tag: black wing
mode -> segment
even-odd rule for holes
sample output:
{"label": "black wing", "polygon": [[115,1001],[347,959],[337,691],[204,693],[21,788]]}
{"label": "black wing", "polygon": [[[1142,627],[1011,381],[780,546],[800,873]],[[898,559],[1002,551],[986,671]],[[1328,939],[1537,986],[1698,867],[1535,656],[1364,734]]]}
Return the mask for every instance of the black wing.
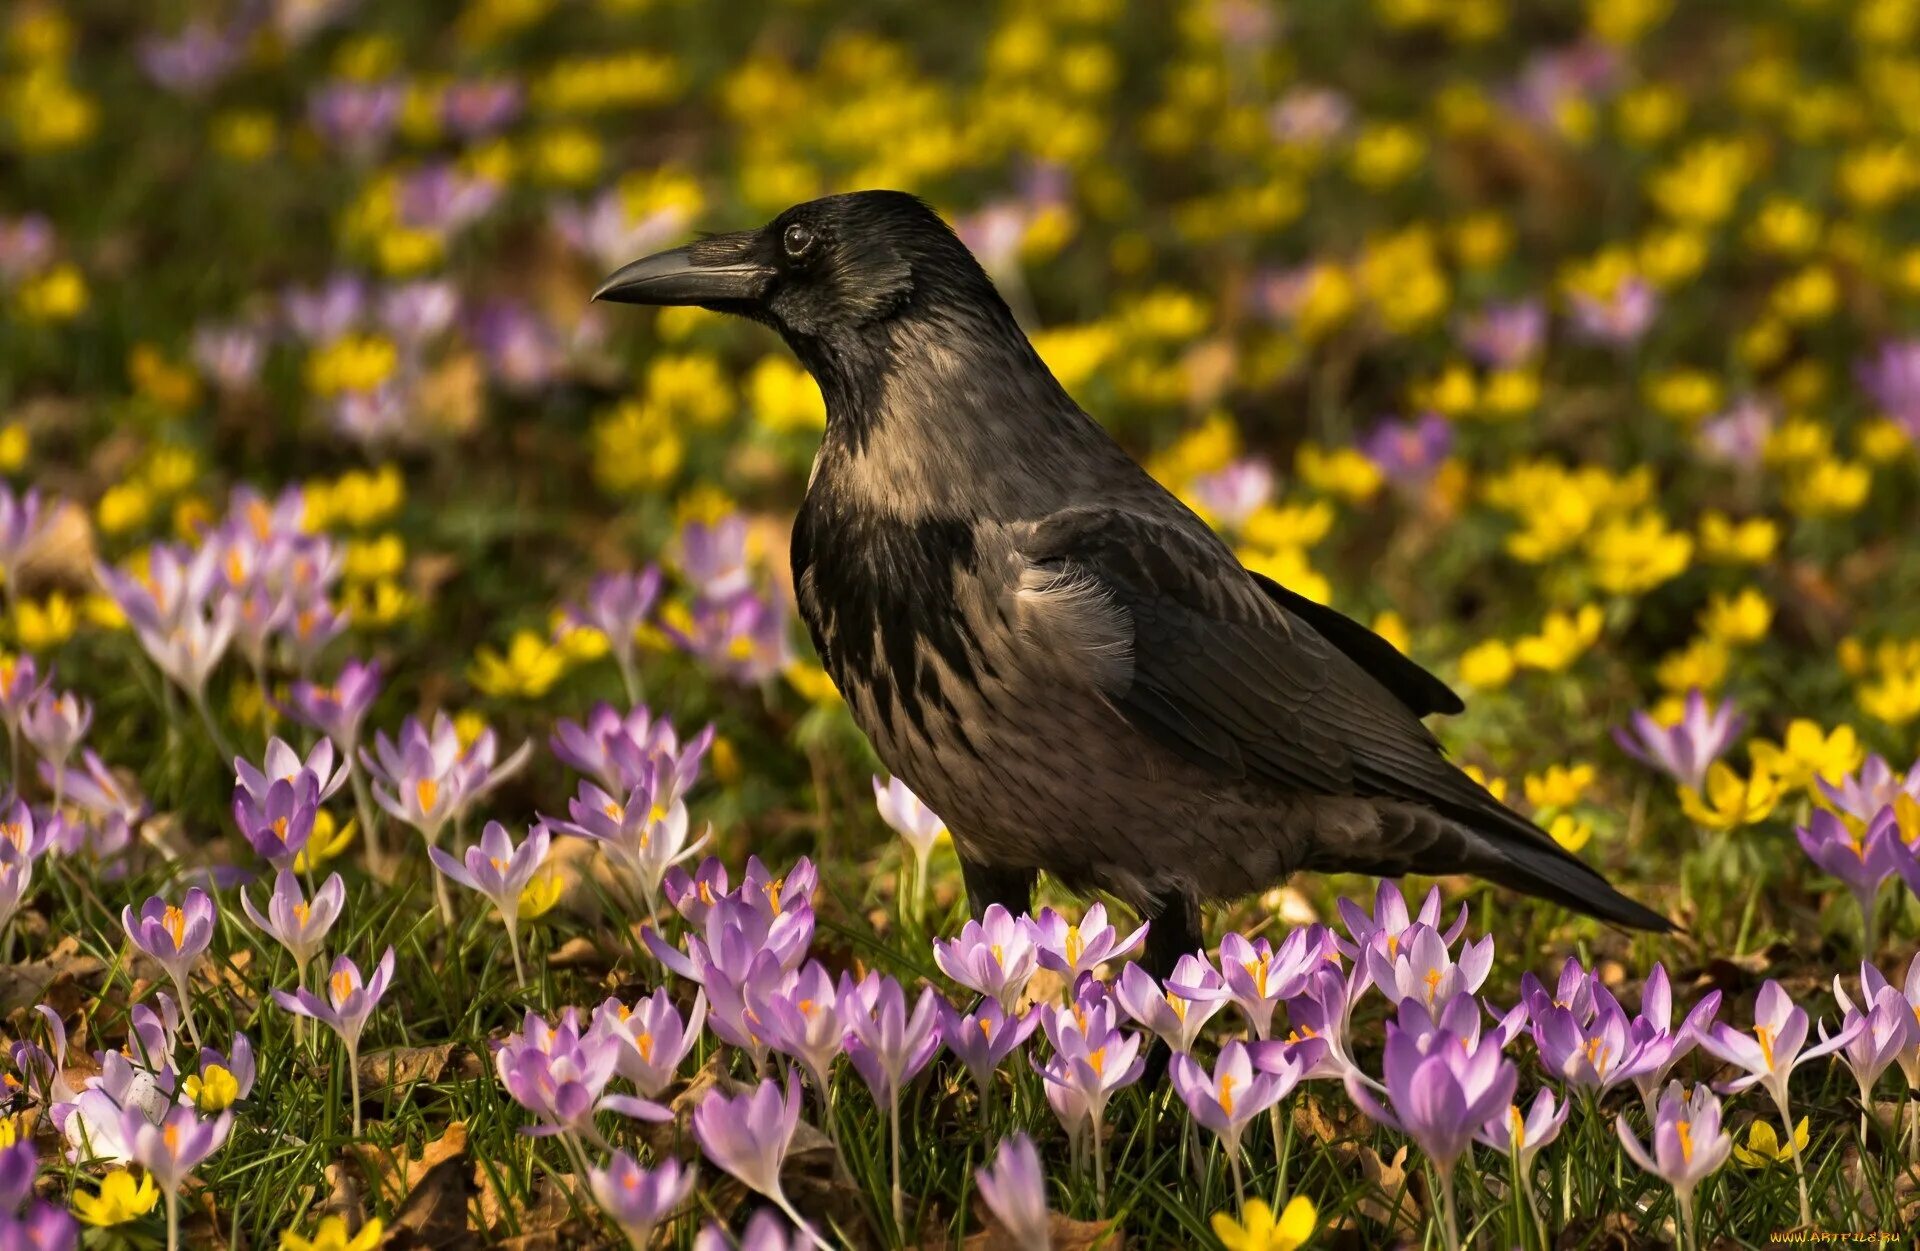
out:
{"label": "black wing", "polygon": [[1068,509],[1039,522],[1025,552],[1034,563],[1094,581],[1133,625],[1132,672],[1126,688],[1108,694],[1136,728],[1186,759],[1228,778],[1258,780],[1293,795],[1361,797],[1418,805],[1445,818],[1445,829],[1407,830],[1425,846],[1368,850],[1369,863],[1429,873],[1471,872],[1618,923],[1653,929],[1670,928],[1665,919],[1614,891],[1597,872],[1558,846],[1544,831],[1505,807],[1449,762],[1417,714],[1442,691],[1457,708],[1457,697],[1370,632],[1325,611],[1348,627],[1338,643],[1322,632],[1312,614],[1297,614],[1271,581],[1253,578],[1210,532],[1106,507]]}
{"label": "black wing", "polygon": [[1464,710],[1464,703],[1452,689],[1369,628],[1331,608],[1300,595],[1264,575],[1249,571],[1256,584],[1290,614],[1303,620],[1390,691],[1417,716],[1458,714]]}

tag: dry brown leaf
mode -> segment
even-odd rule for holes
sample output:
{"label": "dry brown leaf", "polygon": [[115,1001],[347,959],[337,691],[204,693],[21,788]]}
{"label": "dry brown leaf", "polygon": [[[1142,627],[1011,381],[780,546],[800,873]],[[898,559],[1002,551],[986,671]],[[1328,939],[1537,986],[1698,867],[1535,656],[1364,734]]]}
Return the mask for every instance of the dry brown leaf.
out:
{"label": "dry brown leaf", "polygon": [[10,1016],[16,1011],[47,1001],[64,1017],[77,1012],[94,998],[95,982],[104,974],[105,966],[101,960],[82,951],[77,938],[68,934],[43,959],[0,967],[0,1016]]}
{"label": "dry brown leaf", "polygon": [[[1077,1221],[1056,1212],[1049,1212],[1048,1242],[1053,1251],[1124,1251],[1126,1244],[1125,1233],[1109,1221],[1087,1222]],[[998,1223],[984,1205],[977,1205],[975,1214],[985,1228],[980,1232],[968,1236],[962,1245],[964,1251],[1021,1251],[1021,1246]],[[933,1251],[934,1244],[923,1244],[923,1251]]]}
{"label": "dry brown leaf", "polygon": [[361,1056],[357,1066],[365,1098],[372,1100],[388,1090],[397,1090],[416,1083],[437,1081],[451,1074],[454,1078],[471,1079],[482,1074],[484,1067],[472,1050],[458,1044],[450,1043],[427,1047],[397,1047],[380,1050]]}
{"label": "dry brown leaf", "polygon": [[466,1123],[453,1121],[439,1139],[426,1145],[418,1159],[404,1159],[371,1143],[356,1143],[351,1147],[370,1183],[398,1205],[384,1245],[390,1248],[438,1249],[469,1246],[475,1241],[468,1214],[471,1184]]}

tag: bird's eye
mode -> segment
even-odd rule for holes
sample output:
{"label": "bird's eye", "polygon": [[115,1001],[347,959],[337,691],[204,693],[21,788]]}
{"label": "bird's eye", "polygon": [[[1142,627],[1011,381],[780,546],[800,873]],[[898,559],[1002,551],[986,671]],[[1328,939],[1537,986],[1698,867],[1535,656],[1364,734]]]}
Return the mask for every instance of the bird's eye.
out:
{"label": "bird's eye", "polygon": [[794,223],[786,227],[783,236],[783,247],[788,256],[796,259],[805,256],[814,244],[814,233],[806,224]]}

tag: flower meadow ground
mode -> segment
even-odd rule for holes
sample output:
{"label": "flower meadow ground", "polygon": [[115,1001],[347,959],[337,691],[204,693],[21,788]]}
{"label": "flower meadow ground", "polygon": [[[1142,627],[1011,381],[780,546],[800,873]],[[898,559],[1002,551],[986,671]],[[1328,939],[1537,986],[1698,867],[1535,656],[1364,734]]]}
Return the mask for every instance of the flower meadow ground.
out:
{"label": "flower meadow ground", "polygon": [[[842,0],[273,0],[162,4],[12,0],[0,18],[0,1034],[0,1247],[990,1247],[1750,1246],[1836,1234],[1907,1246],[1920,1206],[1920,609],[1920,0],[1756,0],[1738,5],[1490,0],[860,5]],[[764,330],[698,312],[595,308],[587,297],[609,269],[696,231],[755,225],[796,200],[866,186],[915,190],[956,221],[1067,388],[1262,572],[1368,622],[1468,697],[1435,732],[1486,784],[1683,931],[1632,937],[1475,883],[1311,878],[1212,911],[1208,943],[1160,981],[1141,967],[1137,920],[1045,886],[1031,914],[970,917],[941,818],[882,773],[796,629],[783,548],[826,413],[815,385]]]}

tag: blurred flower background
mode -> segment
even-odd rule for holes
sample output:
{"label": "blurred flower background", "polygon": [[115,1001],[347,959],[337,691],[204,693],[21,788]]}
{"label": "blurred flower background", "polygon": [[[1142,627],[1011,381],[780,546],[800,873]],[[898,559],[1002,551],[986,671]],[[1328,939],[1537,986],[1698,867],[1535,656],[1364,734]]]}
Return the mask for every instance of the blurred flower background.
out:
{"label": "blurred flower background", "polygon": [[[11,1051],[0,1222],[51,1247],[113,1235],[242,1246],[936,1246],[1227,1245],[1751,1243],[1782,1229],[1899,1230],[1915,1217],[1920,1073],[1920,597],[1920,0],[1291,0],[983,4],[656,0],[11,0],[0,19],[0,712],[9,745],[0,875],[0,1012]],[[1463,690],[1470,710],[1434,728],[1484,783],[1685,931],[1637,939],[1461,879],[1440,884],[1463,916],[1357,879],[1302,879],[1212,917],[1217,944],[1159,983],[1136,965],[1135,922],[1062,895],[971,923],[942,821],[878,767],[796,627],[784,543],[826,415],[818,389],[769,332],[694,310],[604,309],[587,298],[609,269],[701,231],[755,226],[799,199],[871,186],[916,191],[956,224],[1068,390],[1266,575],[1354,615]]]}

